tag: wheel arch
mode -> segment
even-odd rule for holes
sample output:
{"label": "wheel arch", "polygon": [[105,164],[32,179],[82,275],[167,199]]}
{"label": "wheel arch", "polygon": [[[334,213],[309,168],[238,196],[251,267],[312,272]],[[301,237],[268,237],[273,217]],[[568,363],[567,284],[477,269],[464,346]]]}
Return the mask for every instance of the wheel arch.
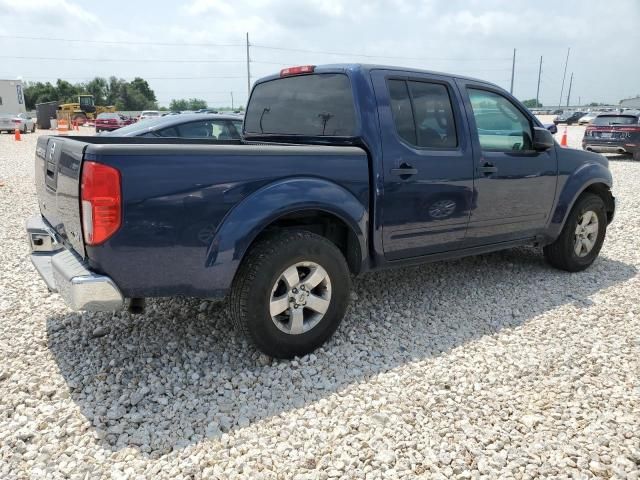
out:
{"label": "wheel arch", "polygon": [[341,186],[327,180],[315,178],[292,178],[268,185],[246,198],[232,209],[219,225],[208,249],[206,266],[213,269],[219,277],[217,283],[230,287],[240,264],[252,246],[264,236],[272,234],[282,228],[307,230],[321,235],[329,239],[344,253],[351,271],[356,274],[368,269],[368,250],[367,243],[368,211],[366,207],[353,193]]}
{"label": "wheel arch", "polygon": [[611,192],[612,180],[609,170],[602,166],[589,165],[584,168],[579,170],[568,179],[560,195],[552,216],[550,227],[550,238],[552,241],[559,236],[573,207],[582,194],[588,192],[597,195],[601,198],[605,204],[607,215],[607,222],[610,223],[613,219],[615,211],[615,200]]}

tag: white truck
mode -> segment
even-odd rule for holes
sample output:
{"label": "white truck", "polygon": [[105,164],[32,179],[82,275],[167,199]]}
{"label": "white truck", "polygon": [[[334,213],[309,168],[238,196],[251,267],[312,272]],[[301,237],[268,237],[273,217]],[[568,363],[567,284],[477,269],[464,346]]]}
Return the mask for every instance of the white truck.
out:
{"label": "white truck", "polygon": [[26,113],[26,107],[25,103],[23,82],[20,80],[6,80],[0,79],[0,113],[13,114]]}

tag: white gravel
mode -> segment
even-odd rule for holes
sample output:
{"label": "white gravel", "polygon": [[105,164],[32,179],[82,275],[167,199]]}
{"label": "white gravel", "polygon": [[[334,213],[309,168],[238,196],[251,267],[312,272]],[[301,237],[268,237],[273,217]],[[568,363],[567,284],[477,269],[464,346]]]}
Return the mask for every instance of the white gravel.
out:
{"label": "white gravel", "polygon": [[[484,478],[640,478],[640,196],[640,164],[618,158],[612,162],[619,208],[599,259],[586,273],[568,274],[546,267],[538,250],[525,249],[368,275],[356,281],[353,305],[338,333],[322,350],[296,361],[274,361],[258,354],[230,327],[224,308],[217,304],[184,299],[152,301],[146,315],[81,314],[68,310],[58,296],[49,294],[30,263],[22,222],[37,210],[32,173],[35,135],[26,135],[20,144],[4,133],[0,142],[0,479],[165,479]],[[580,141],[578,127],[570,127],[570,142]]]}

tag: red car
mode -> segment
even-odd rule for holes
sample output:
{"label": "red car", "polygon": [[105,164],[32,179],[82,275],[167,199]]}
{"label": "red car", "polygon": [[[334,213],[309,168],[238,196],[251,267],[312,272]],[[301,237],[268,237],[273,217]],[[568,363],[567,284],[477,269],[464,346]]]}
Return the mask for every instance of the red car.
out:
{"label": "red car", "polygon": [[135,122],[133,118],[129,117],[116,113],[101,113],[96,117],[95,125],[96,133],[100,133],[102,131],[112,131]]}

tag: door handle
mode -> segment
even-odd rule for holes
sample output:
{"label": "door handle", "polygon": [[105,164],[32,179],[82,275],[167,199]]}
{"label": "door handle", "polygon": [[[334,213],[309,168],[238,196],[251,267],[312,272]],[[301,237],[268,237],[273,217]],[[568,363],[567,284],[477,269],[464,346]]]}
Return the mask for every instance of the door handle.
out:
{"label": "door handle", "polygon": [[485,162],[482,166],[478,167],[480,172],[486,174],[484,175],[489,175],[498,171],[498,169],[494,164],[487,162]]}
{"label": "door handle", "polygon": [[402,163],[399,168],[392,168],[390,172],[394,175],[397,175],[404,179],[408,178],[418,173],[418,169],[414,168],[408,163]]}

